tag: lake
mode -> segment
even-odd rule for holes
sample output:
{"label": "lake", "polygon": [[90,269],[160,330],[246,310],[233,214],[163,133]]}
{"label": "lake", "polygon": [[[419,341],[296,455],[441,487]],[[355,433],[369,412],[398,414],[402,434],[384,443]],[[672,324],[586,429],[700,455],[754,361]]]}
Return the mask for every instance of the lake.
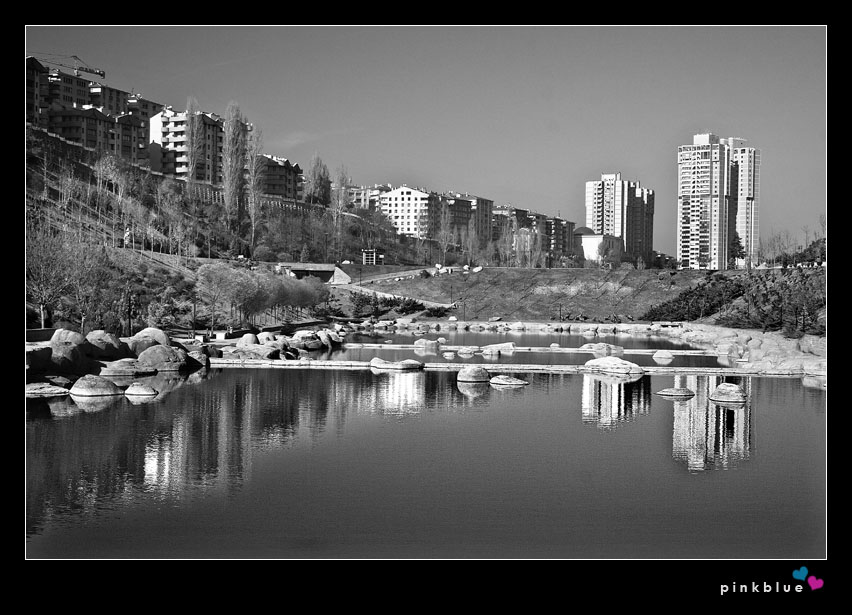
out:
{"label": "lake", "polygon": [[[722,376],[645,376],[628,383],[580,374],[519,374],[530,386],[509,389],[458,384],[452,371],[374,374],[366,370],[216,369],[182,378],[143,378],[163,393],[156,401],[135,404],[122,397],[88,404],[65,398],[27,401],[27,558],[780,558],[817,559],[826,557],[826,392],[794,378],[727,378],[747,390],[749,403],[727,408],[707,400]],[[672,401],[654,393],[672,386],[687,386],[697,394],[687,401]]]}

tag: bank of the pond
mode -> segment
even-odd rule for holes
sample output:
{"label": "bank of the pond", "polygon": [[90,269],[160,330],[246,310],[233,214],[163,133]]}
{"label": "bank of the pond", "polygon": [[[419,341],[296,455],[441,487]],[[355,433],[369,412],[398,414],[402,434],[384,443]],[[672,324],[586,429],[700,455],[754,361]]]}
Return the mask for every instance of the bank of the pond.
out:
{"label": "bank of the pond", "polygon": [[[691,346],[699,351],[671,351],[676,354],[696,354],[715,355],[730,363],[730,367],[708,368],[692,368],[659,366],[644,368],[647,374],[720,373],[735,375],[808,376],[826,377],[827,373],[827,346],[825,337],[805,336],[799,339],[789,339],[778,333],[726,328],[713,325],[683,322],[663,323],[588,323],[471,321],[401,318],[397,320],[351,325],[354,331],[393,332],[403,331],[425,336],[450,331],[569,333],[580,335],[593,344],[596,338],[615,335],[644,337],[663,336]],[[261,366],[291,368],[333,369],[369,369],[371,364],[366,361],[315,360],[308,356],[295,360],[238,360],[226,358],[211,358],[211,366],[228,367],[254,367]],[[487,364],[487,371],[497,373],[519,371],[583,373],[583,365]],[[514,349],[520,352],[590,352],[575,348],[528,348]],[[457,370],[467,365],[454,363],[424,363],[424,369]],[[376,348],[400,348],[400,344],[372,344]],[[459,350],[454,346],[442,346],[438,342],[438,350]],[[626,354],[643,352],[636,350],[625,350]],[[469,347],[475,352],[482,352],[480,347]]]}

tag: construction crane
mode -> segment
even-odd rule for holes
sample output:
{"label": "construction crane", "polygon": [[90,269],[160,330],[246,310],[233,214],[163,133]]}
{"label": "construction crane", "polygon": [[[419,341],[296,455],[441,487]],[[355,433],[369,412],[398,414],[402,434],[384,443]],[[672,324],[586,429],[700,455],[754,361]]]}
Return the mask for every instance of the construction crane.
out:
{"label": "construction crane", "polygon": [[[97,68],[90,67],[77,56],[66,56],[54,54],[33,54],[31,57],[48,64],[74,69],[74,74],[78,77],[80,72],[90,73],[105,78],[105,71]],[[50,58],[56,58],[60,60],[73,60],[73,64],[64,63]]]}

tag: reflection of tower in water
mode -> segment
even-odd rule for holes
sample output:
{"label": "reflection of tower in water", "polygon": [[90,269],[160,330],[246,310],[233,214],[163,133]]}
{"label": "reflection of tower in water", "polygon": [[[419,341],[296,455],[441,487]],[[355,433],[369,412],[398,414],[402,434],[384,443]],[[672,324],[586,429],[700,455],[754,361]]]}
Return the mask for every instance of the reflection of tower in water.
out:
{"label": "reflection of tower in water", "polygon": [[686,463],[689,471],[700,471],[708,469],[726,469],[736,462],[749,459],[751,434],[750,404],[721,404],[709,400],[710,393],[724,381],[740,385],[749,399],[751,392],[751,378],[741,379],[711,375],[674,376],[674,387],[690,388],[696,395],[688,400],[674,402],[673,438],[673,458]]}
{"label": "reflection of tower in water", "polygon": [[606,428],[614,427],[621,423],[633,420],[634,416],[650,413],[651,395],[650,377],[627,378],[615,376],[583,375],[582,418],[584,423]]}
{"label": "reflection of tower in water", "polygon": [[363,413],[399,416],[410,416],[420,414],[424,406],[426,373],[419,371],[388,371],[373,374],[374,386],[363,391],[362,403],[358,404],[358,411]]}

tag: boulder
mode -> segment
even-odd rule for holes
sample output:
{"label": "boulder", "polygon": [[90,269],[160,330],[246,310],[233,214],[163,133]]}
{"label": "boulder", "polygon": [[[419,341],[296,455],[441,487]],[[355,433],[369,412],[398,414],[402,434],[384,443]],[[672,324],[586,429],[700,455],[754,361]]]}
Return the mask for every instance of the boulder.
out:
{"label": "boulder", "polygon": [[277,347],[261,344],[249,345],[238,346],[229,352],[229,357],[243,360],[248,359],[271,360],[276,360],[280,358],[280,351]]}
{"label": "boulder", "polygon": [[35,372],[41,372],[47,370],[52,366],[51,360],[52,356],[52,348],[48,346],[26,343],[25,346],[26,368]]}
{"label": "boulder", "polygon": [[515,342],[506,342],[502,343],[499,343],[487,345],[482,347],[481,349],[484,354],[511,353],[515,350],[516,347]]}
{"label": "boulder", "polygon": [[155,368],[158,372],[169,371],[179,371],[187,368],[187,360],[188,356],[186,352],[180,349],[169,346],[157,345],[149,348],[142,353],[138,359],[140,365],[147,366]]}
{"label": "boulder", "polygon": [[59,342],[51,341],[50,346],[51,353],[50,362],[50,367],[60,372],[76,374],[84,374],[93,371],[96,363],[85,354],[83,344]]}
{"label": "boulder", "polygon": [[325,330],[317,331],[317,339],[319,339],[322,345],[328,348],[332,348],[332,341],[328,334]]}
{"label": "boulder", "polygon": [[133,382],[125,391],[125,395],[129,397],[156,397],[160,393],[149,385],[137,382]]}
{"label": "boulder", "polygon": [[204,351],[190,351],[187,356],[187,361],[189,369],[209,369],[210,366],[209,357]]}
{"label": "boulder", "polygon": [[490,317],[488,320],[488,322],[497,322],[502,320],[502,318],[498,316],[499,317]]}
{"label": "boulder", "polygon": [[78,379],[71,388],[69,392],[72,396],[81,397],[90,397],[113,396],[122,395],[123,393],[119,387],[109,380],[101,376],[88,374]]}
{"label": "boulder", "polygon": [[152,337],[146,336],[134,336],[134,337],[127,339],[126,342],[131,352],[134,356],[139,357],[145,350],[161,344],[157,340]]}
{"label": "boulder", "polygon": [[555,343],[551,343],[550,346],[551,349],[556,349],[560,348],[560,346],[559,344],[554,342]]}
{"label": "boulder", "polygon": [[436,349],[439,344],[438,340],[431,340],[424,338],[420,338],[414,341],[414,346],[416,347],[432,349]]}
{"label": "boulder", "polygon": [[148,337],[153,339],[162,346],[171,346],[172,343],[168,335],[161,329],[154,327],[147,327],[136,333],[133,337]]}
{"label": "boulder", "polygon": [[502,374],[492,377],[489,381],[491,385],[498,386],[522,386],[527,385],[530,383],[524,380],[512,377],[507,375]]}
{"label": "boulder", "polygon": [[140,363],[139,359],[131,358],[126,358],[106,363],[99,372],[99,375],[105,377],[109,376],[132,377],[148,375],[156,373],[156,369],[150,365]]}
{"label": "boulder", "polygon": [[586,362],[584,366],[587,371],[615,374],[644,375],[644,369],[638,365],[613,356],[606,356],[608,357],[597,358]]}
{"label": "boulder", "polygon": [[322,341],[318,337],[313,339],[307,339],[304,341],[305,349],[310,350],[317,350],[321,349],[323,345]]}
{"label": "boulder", "polygon": [[447,351],[447,352],[442,353],[442,357],[446,359],[450,360],[455,358],[455,353],[451,351]]}
{"label": "boulder", "polygon": [[720,383],[710,395],[709,398],[711,401],[723,403],[744,403],[747,401],[747,397],[741,386],[731,383]]}
{"label": "boulder", "polygon": [[624,351],[623,347],[611,344],[600,342],[602,343],[587,343],[582,345],[579,349],[593,352],[595,355],[606,356],[622,355]]}
{"label": "boulder", "polygon": [[669,364],[674,360],[674,356],[671,352],[667,350],[662,349],[657,351],[652,355],[652,359],[657,363],[663,365]]}
{"label": "boulder", "polygon": [[341,334],[335,331],[328,329],[323,330],[328,336],[333,344],[339,344],[343,342],[343,337],[340,335],[345,335],[345,331]]}
{"label": "boulder", "polygon": [[60,344],[80,345],[86,343],[86,337],[80,333],[66,329],[57,329],[53,334],[50,340],[51,344],[55,343]]}
{"label": "boulder", "polygon": [[658,391],[656,394],[661,396],[668,397],[685,399],[693,397],[695,395],[694,391],[687,388],[681,388],[669,388]]}
{"label": "boulder", "polygon": [[219,347],[214,345],[205,346],[206,352],[209,357],[214,358],[221,358],[223,353]]}
{"label": "boulder", "polygon": [[370,367],[377,370],[388,370],[413,371],[423,369],[423,364],[418,361],[410,359],[399,361],[388,361],[375,357],[370,362]]}
{"label": "boulder", "polygon": [[115,335],[104,330],[95,330],[88,333],[86,337],[88,344],[88,349],[91,356],[97,359],[114,360],[129,357],[131,353],[129,346]]}
{"label": "boulder", "polygon": [[69,389],[46,382],[37,382],[35,383],[30,383],[25,385],[25,397],[29,398],[36,397],[52,397],[68,395],[69,393]]}
{"label": "boulder", "polygon": [[457,354],[461,357],[468,357],[472,356],[477,352],[478,348],[476,347],[463,347],[457,350]]}
{"label": "boulder", "polygon": [[461,369],[458,373],[457,378],[457,382],[482,382],[487,383],[491,380],[487,370],[479,366],[469,366]]}
{"label": "boulder", "polygon": [[457,322],[458,320],[456,316],[450,316],[448,319],[449,322]]}
{"label": "boulder", "polygon": [[260,343],[258,337],[251,333],[246,333],[236,343],[237,347],[250,346],[258,345]]}
{"label": "boulder", "polygon": [[510,326],[511,329],[517,331],[521,331],[526,329],[526,325],[519,321],[518,322],[512,323]]}
{"label": "boulder", "polygon": [[262,344],[269,342],[276,342],[276,335],[271,332],[262,332],[257,335],[257,343]]}
{"label": "boulder", "polygon": [[316,331],[312,330],[299,330],[295,331],[291,337],[293,340],[308,339],[312,339],[316,338]]}

